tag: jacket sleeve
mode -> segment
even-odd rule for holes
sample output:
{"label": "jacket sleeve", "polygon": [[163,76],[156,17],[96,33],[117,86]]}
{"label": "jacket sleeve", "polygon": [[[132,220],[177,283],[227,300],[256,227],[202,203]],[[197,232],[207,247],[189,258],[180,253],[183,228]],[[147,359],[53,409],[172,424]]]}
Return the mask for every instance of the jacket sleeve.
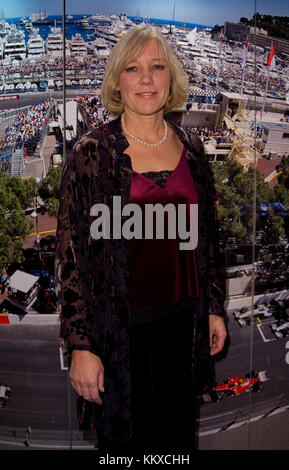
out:
{"label": "jacket sleeve", "polygon": [[209,277],[208,281],[209,287],[209,299],[210,305],[209,314],[214,314],[225,318],[226,313],[224,308],[224,304],[226,296],[226,286],[225,263],[224,257],[221,252],[220,245],[217,212],[217,198],[212,170],[210,169],[208,161],[206,162],[208,175],[207,180],[208,210],[209,248]]}
{"label": "jacket sleeve", "polygon": [[205,187],[206,199],[206,221],[207,225],[209,266],[208,283],[209,307],[209,314],[219,315],[217,316],[225,317],[226,313],[224,308],[224,304],[226,296],[226,286],[225,261],[220,249],[219,232],[217,214],[217,197],[215,189],[215,184],[212,169],[211,171],[210,165],[205,155],[203,144],[199,137],[196,135],[191,135],[191,140],[196,151],[200,157],[202,167],[203,179]]}
{"label": "jacket sleeve", "polygon": [[84,274],[82,258],[84,258],[83,241],[79,227],[84,226],[85,222],[83,216],[83,211],[80,209],[77,188],[77,172],[75,162],[72,158],[65,166],[63,170],[60,188],[59,209],[57,225],[57,240],[55,266],[55,275],[58,309],[60,317],[60,336],[62,345],[64,352],[70,354],[74,349],[89,350],[98,354],[90,339],[88,323],[87,322],[87,299],[83,297]]}

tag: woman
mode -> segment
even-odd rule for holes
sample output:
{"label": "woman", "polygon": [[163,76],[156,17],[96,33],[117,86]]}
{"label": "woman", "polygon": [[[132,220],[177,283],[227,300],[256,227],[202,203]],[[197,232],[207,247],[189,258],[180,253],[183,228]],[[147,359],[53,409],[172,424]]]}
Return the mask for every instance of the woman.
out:
{"label": "woman", "polygon": [[[100,449],[127,445],[141,449],[194,448],[194,401],[200,361],[221,351],[226,336],[223,305],[223,272],[217,261],[216,234],[212,180],[199,140],[192,141],[182,129],[164,120],[164,115],[186,101],[188,90],[187,77],[166,40],[153,27],[139,26],[129,31],[113,48],[102,87],[102,101],[109,112],[121,117],[90,131],[79,140],[63,171],[58,226],[57,272],[61,310],[61,335],[70,358],[70,379],[78,395],[78,410],[83,426],[93,425],[98,433]],[[144,210],[150,203],[184,204],[187,209],[198,206],[198,242],[193,249],[179,249],[180,237],[169,238],[169,216],[163,218],[166,235],[163,239],[130,238],[127,232],[121,236],[96,236],[94,224],[99,213],[95,208],[107,206],[114,222],[122,213],[121,222],[126,222],[128,203],[134,203]],[[114,213],[116,196],[120,197],[119,213]]]}

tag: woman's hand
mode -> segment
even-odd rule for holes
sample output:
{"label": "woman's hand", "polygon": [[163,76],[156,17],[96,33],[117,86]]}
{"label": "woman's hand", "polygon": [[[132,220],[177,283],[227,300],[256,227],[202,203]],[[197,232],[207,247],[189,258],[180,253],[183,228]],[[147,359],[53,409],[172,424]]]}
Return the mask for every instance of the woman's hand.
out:
{"label": "woman's hand", "polygon": [[88,401],[95,402],[101,405],[103,400],[100,398],[99,391],[104,392],[104,370],[100,357],[86,350],[74,350],[72,353],[72,359],[70,369],[70,378],[72,385],[78,394]]}
{"label": "woman's hand", "polygon": [[225,341],[227,334],[224,320],[222,317],[215,315],[210,314],[209,317],[210,344],[210,355],[214,355],[218,353],[223,349]]}

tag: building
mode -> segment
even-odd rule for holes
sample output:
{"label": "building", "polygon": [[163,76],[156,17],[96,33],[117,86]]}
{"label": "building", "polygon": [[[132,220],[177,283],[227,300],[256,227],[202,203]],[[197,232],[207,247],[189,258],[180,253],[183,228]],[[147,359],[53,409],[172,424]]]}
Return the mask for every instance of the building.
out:
{"label": "building", "polygon": [[267,32],[262,29],[256,28],[256,35],[255,32],[255,28],[251,26],[240,23],[225,22],[224,29],[224,34],[227,39],[240,42],[246,42],[248,38],[250,44],[255,45],[264,49],[270,49],[273,41],[274,44],[275,54],[280,57],[284,56],[285,57],[289,55],[289,41],[284,39],[269,36]]}
{"label": "building", "polygon": [[9,296],[9,300],[17,306],[26,310],[35,302],[37,298],[38,288],[38,281],[39,277],[30,274],[19,270],[16,270],[11,276],[9,280],[9,288],[10,292]]}
{"label": "building", "polygon": [[271,157],[272,158],[280,156],[288,153],[289,149],[289,123],[264,123],[263,126],[264,131],[262,135],[262,153]]}
{"label": "building", "polygon": [[248,39],[251,44],[256,44],[257,47],[261,47],[265,49],[271,49],[272,43],[274,44],[275,54],[280,57],[287,56],[289,55],[289,41],[284,39],[278,38],[273,37],[269,36],[263,32],[254,32],[254,28],[251,28],[250,33]]}
{"label": "building", "polygon": [[250,32],[250,26],[242,24],[243,23],[234,23],[226,21],[224,25],[224,35],[227,39],[240,42],[246,42],[248,38],[248,36]]}
{"label": "building", "polygon": [[277,158],[269,159],[261,157],[259,157],[257,163],[257,170],[263,175],[264,179],[269,185],[272,189],[278,182],[278,177],[279,173],[277,169],[279,164],[281,163],[282,158]]}

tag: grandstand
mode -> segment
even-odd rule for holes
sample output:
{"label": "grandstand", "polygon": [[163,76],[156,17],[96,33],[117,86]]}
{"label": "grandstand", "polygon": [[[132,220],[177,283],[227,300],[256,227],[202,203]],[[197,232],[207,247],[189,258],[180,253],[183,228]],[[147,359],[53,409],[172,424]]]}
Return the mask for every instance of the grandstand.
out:
{"label": "grandstand", "polygon": [[46,134],[48,121],[51,113],[51,103],[47,102],[43,102],[36,105],[27,107],[12,111],[8,116],[4,116],[1,121],[0,138],[0,170],[9,175],[16,176],[21,176],[24,170],[26,159],[40,156],[40,148]]}

